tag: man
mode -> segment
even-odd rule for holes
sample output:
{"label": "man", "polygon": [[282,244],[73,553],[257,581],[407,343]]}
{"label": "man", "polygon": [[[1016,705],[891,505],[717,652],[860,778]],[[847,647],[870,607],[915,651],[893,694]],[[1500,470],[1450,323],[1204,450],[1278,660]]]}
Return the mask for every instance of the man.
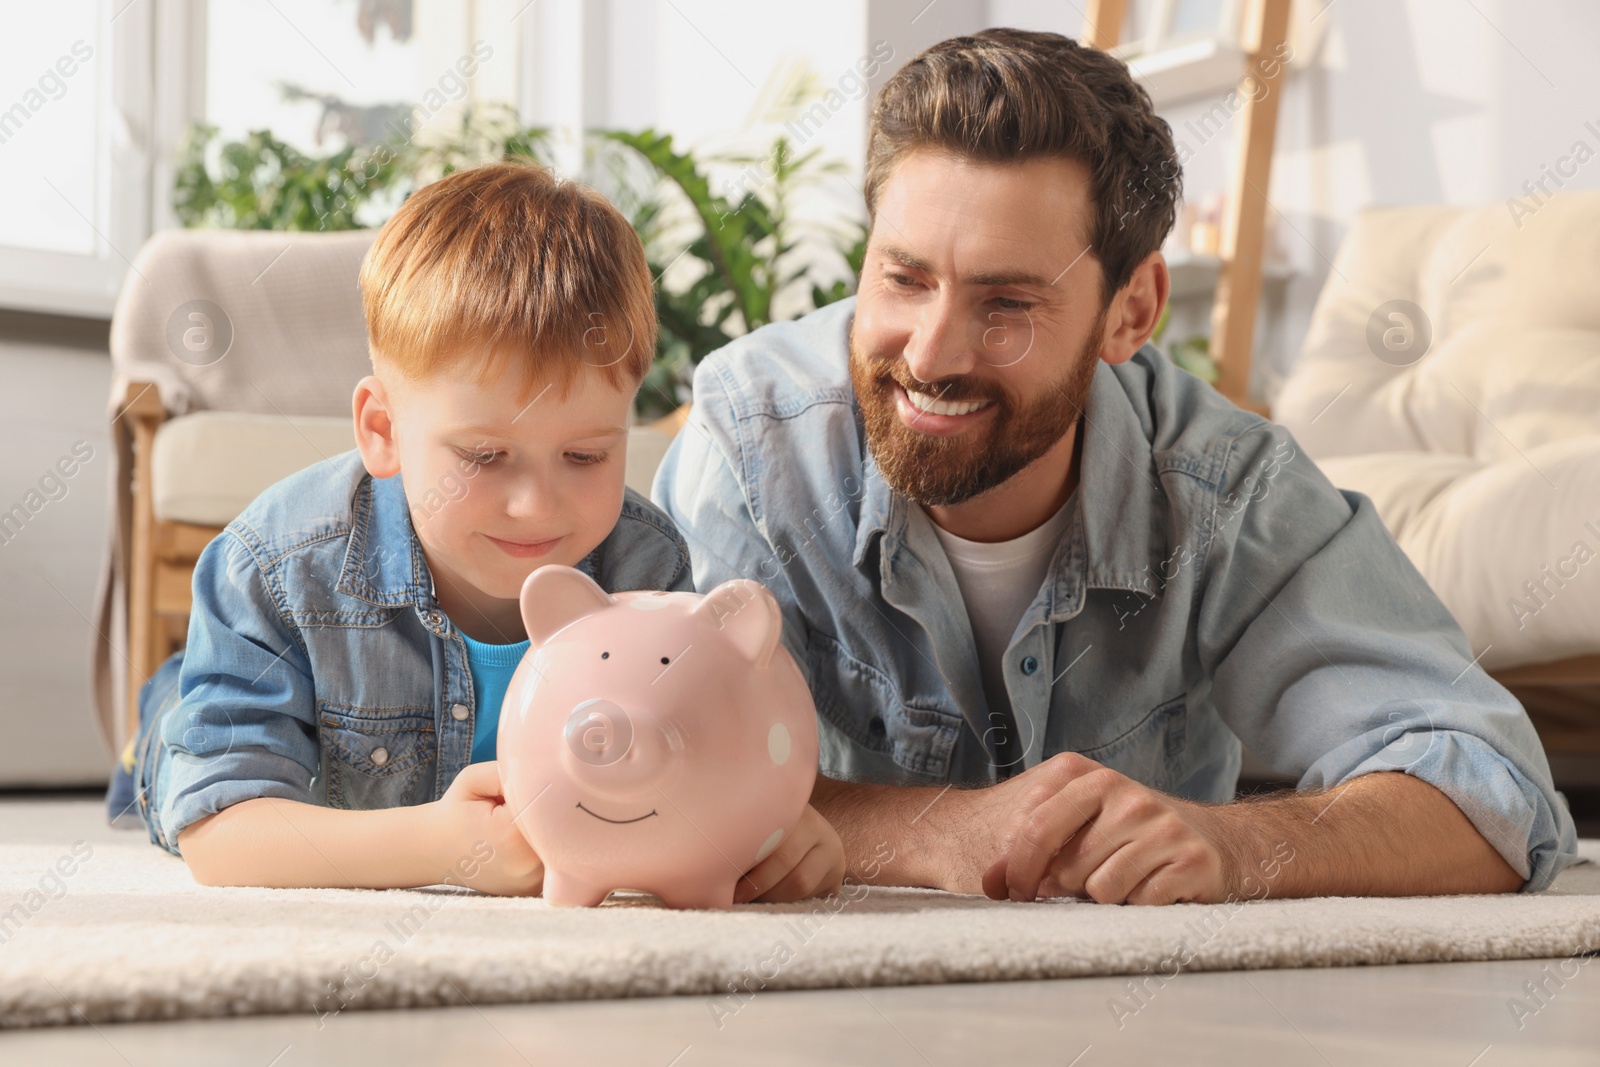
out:
{"label": "man", "polygon": [[[837,828],[849,858],[879,857],[859,879],[1021,899],[1067,894],[1110,903],[1218,902],[1232,897],[1489,892],[1544,889],[1576,853],[1576,831],[1524,709],[1479,668],[1457,624],[1385,530],[1367,497],[1334,488],[1282,428],[1238,408],[1146,346],[1170,290],[1159,248],[1172,225],[1181,181],[1170,132],[1120,62],[1054,34],[993,30],[936,44],[897,73],[874,102],[865,188],[872,230],[857,298],[751,334],[707,358],[695,374],[693,414],[658,472],[654,494],[688,539],[697,589],[740,575],[765,582],[784,606],[784,641],[812,683],[822,740],[822,773],[812,802]],[[1300,790],[1233,802],[1243,742]]]}

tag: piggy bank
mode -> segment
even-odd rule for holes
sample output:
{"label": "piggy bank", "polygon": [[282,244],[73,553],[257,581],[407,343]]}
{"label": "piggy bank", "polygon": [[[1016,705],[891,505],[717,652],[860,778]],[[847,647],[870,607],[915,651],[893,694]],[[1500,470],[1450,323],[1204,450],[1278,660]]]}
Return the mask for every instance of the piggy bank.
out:
{"label": "piggy bank", "polygon": [[531,646],[510,682],[500,713],[497,744],[504,796],[517,825],[545,865],[543,896],[553,905],[597,906],[613,889],[645,890],[675,908],[730,908],[742,875],[771,853],[798,822],[809,800],[817,770],[818,740],[814,706],[805,678],[779,641],[782,623],[777,602],[759,582],[732,580],[706,594],[642,591],[609,594],[578,569],[548,564],[528,576],[519,601]]}

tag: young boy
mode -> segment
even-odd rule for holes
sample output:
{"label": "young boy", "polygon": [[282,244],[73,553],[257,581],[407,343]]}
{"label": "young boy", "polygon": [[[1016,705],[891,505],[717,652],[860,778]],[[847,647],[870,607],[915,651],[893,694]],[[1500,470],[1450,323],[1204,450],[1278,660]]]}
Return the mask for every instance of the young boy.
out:
{"label": "young boy", "polygon": [[[501,796],[494,748],[499,704],[527,643],[517,600],[526,576],[547,563],[580,567],[606,589],[692,589],[688,552],[669,517],[623,484],[628,411],[654,354],[656,329],[651,278],[640,241],[626,221],[600,194],[530,164],[507,162],[456,173],[415,193],[383,228],[363,263],[360,277],[374,372],[356,386],[353,403],[358,450],[320,463],[269,488],[205,549],[197,565],[188,644],[145,685],[135,749],[138,808],[153,841],[184,858],[198,882],[209,885],[407,887],[452,882],[499,894],[538,894],[544,867],[517,831]],[[738,899],[791,900],[838,889],[844,865],[838,834],[810,807],[793,836],[742,879]]]}

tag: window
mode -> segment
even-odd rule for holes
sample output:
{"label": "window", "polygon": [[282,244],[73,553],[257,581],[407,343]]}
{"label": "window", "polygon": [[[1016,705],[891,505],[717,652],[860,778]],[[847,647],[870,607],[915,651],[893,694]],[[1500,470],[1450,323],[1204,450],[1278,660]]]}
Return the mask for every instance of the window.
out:
{"label": "window", "polygon": [[142,240],[141,184],[112,183],[112,174],[125,166],[140,170],[142,152],[132,132],[143,127],[144,101],[134,97],[122,109],[112,105],[113,85],[129,74],[123,55],[130,33],[139,30],[138,16],[112,9],[111,0],[60,0],[56,3],[25,5],[8,14],[7,32],[0,36],[0,198],[8,207],[0,216],[0,302],[10,306],[80,314],[108,314],[127,264]]}

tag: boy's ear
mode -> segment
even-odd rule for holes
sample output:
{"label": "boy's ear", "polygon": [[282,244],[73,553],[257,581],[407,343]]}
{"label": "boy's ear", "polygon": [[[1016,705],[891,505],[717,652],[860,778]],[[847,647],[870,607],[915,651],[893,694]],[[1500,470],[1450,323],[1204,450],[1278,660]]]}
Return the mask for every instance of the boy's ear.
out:
{"label": "boy's ear", "polygon": [[353,415],[356,441],[365,466],[371,476],[379,479],[391,477],[400,472],[399,457],[395,439],[394,418],[391,395],[382,380],[373,374],[358,382],[353,395]]}

